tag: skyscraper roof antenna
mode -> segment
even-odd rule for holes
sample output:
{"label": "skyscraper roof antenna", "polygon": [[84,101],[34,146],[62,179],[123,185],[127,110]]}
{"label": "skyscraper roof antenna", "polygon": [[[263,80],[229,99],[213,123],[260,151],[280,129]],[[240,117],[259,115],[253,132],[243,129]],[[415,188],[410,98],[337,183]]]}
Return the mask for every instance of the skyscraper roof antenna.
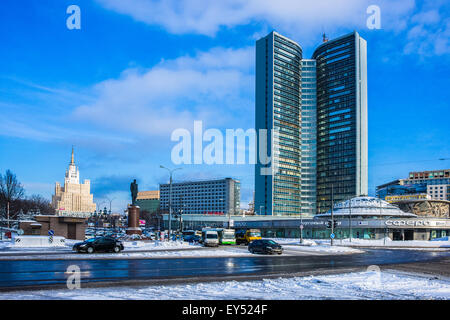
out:
{"label": "skyscraper roof antenna", "polygon": [[74,165],[74,147],[72,144],[71,162],[71,163],[69,164]]}

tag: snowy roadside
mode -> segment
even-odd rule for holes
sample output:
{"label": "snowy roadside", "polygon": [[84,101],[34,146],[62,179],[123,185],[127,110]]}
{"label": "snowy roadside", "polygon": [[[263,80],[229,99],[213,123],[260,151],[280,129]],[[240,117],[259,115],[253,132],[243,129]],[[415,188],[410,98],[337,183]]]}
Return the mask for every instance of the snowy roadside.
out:
{"label": "snowy roadside", "polygon": [[[402,241],[393,241],[388,237],[384,239],[373,240],[375,239],[352,239],[350,243],[350,239],[335,240],[334,243],[337,245],[351,246],[372,247],[404,248],[450,248],[450,241],[422,241],[418,240]],[[329,244],[331,240],[314,240],[318,243],[323,244]]]}
{"label": "snowy roadside", "polygon": [[186,250],[190,248],[169,249],[161,251],[155,251],[129,252],[125,250],[119,253],[109,253],[79,254],[65,253],[48,255],[44,254],[40,255],[32,255],[2,256],[0,254],[0,260],[6,260],[10,261],[15,260],[91,260],[106,259],[110,260],[125,259],[136,259],[159,258],[168,258],[172,257],[176,258],[191,257],[225,257],[248,256],[254,256],[248,252],[246,248],[224,248],[212,249],[198,246],[193,250]]}
{"label": "snowy roadside", "polygon": [[349,254],[362,253],[365,251],[357,249],[343,246],[330,246],[329,243],[316,243],[314,240],[304,239],[301,245],[299,239],[282,238],[269,238],[282,245],[285,250],[293,250],[297,251],[315,253],[313,252],[320,253],[340,253]]}
{"label": "snowy roadside", "polygon": [[[351,246],[362,247],[375,247],[398,248],[450,248],[450,240],[440,241],[421,241],[417,240],[407,241],[392,241],[390,238],[374,240],[375,239],[352,239],[351,242],[349,238],[345,239],[334,239],[334,245],[336,246],[353,247]],[[302,246],[309,246],[313,247],[319,245],[326,246],[330,247],[330,240],[326,239],[317,239],[313,240],[309,239],[304,239]],[[300,240],[297,238],[270,238],[282,245],[296,245],[300,246]]]}
{"label": "snowy roadside", "polygon": [[53,290],[22,291],[4,293],[0,293],[0,299],[23,300],[56,299],[129,300],[207,300],[211,299],[218,300],[227,299],[304,300],[329,299],[360,300],[398,300],[421,299],[439,299],[446,300],[450,299],[450,279],[437,279],[433,277],[387,270],[379,272],[362,272],[332,275],[285,278],[269,279],[254,281],[230,281],[176,285],[131,287],[91,288],[72,290],[65,289]]}
{"label": "snowy roadside", "polygon": [[[255,255],[249,253],[246,246],[236,247],[221,246],[218,248],[206,248],[198,244],[190,244],[186,242],[176,241],[172,242],[164,241],[132,241],[124,242],[125,249],[120,253],[97,253],[89,255],[85,254],[74,254],[71,249],[76,240],[66,240],[66,247],[60,248],[49,247],[41,248],[16,248],[10,245],[7,250],[0,251],[0,260],[62,260],[107,259],[134,259],[172,257],[228,257],[245,256],[250,257]],[[352,248],[334,246],[334,247],[324,244],[319,245],[303,246],[296,245],[296,239],[288,239],[278,242],[282,244],[285,251],[283,255],[312,254],[346,254],[361,253],[365,251]]]}
{"label": "snowy roadside", "polygon": [[[134,251],[171,250],[181,250],[186,249],[201,248],[201,246],[197,244],[191,244],[186,242],[176,241],[171,242],[167,241],[124,241],[124,252],[131,251],[136,252]],[[63,247],[16,247],[9,241],[4,241],[0,242],[0,255],[7,255],[13,253],[20,253],[24,254],[42,252],[42,253],[51,252],[59,253],[72,252],[72,248],[74,244],[80,242],[79,240],[72,240],[66,239],[66,245]]]}

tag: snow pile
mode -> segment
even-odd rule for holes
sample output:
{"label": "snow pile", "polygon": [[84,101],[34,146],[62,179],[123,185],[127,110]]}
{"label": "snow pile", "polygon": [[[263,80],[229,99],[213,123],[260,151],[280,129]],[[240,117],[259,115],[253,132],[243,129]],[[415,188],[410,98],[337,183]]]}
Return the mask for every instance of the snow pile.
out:
{"label": "snow pile", "polygon": [[[423,241],[419,240],[401,241],[394,241],[387,237],[384,239],[358,239],[352,238],[351,243],[349,239],[335,239],[334,242],[337,245],[341,245],[350,246],[354,245],[359,246],[368,246],[366,247],[375,246],[404,247],[429,248],[450,248],[450,241]],[[322,244],[326,244],[330,243],[330,240],[314,240],[318,243]]]}
{"label": "snow pile", "polygon": [[[450,248],[450,242],[449,237],[445,237],[428,241],[415,240],[407,241],[394,241],[387,237],[384,239],[362,239],[352,238],[350,242],[350,238],[342,239],[334,239],[334,245],[338,246],[342,245],[347,246],[375,246],[404,247],[431,248]],[[278,243],[282,245],[300,245],[300,238],[266,238],[273,240]],[[317,239],[313,240],[309,239],[303,239],[303,245],[330,245],[330,239]]]}
{"label": "snow pile", "polygon": [[306,300],[322,299],[383,300],[434,299],[450,300],[450,281],[437,279],[430,277],[399,273],[392,271],[383,271],[381,272],[364,272],[333,275],[288,278],[268,279],[256,281],[233,281],[160,286],[132,287],[97,288],[73,290],[46,290],[0,293],[0,299],[97,299],[104,300],[108,299],[169,300],[202,300],[213,299],[218,300],[229,299]]}
{"label": "snow pile", "polygon": [[299,239],[279,238],[269,238],[282,245],[284,249],[288,250],[292,250],[305,252],[309,252],[314,253],[312,252],[327,253],[362,253],[363,251],[356,249],[348,247],[340,246],[332,246],[328,243],[319,244],[315,241],[308,239],[304,239],[302,244]]}
{"label": "snow pile", "polygon": [[169,250],[186,249],[191,248],[195,246],[199,247],[199,245],[194,245],[187,242],[177,241],[161,241],[155,240],[157,241],[126,241],[122,242],[124,246],[124,251],[130,250],[134,250],[132,251],[139,250],[163,250],[167,249]]}
{"label": "snow pile", "polygon": [[305,245],[307,246],[314,245],[318,244],[313,240],[309,239],[303,239],[303,243],[301,244],[299,238],[265,238],[263,239],[272,240],[280,244],[281,245]]}
{"label": "snow pile", "polygon": [[14,236],[11,242],[14,244],[14,247],[26,248],[33,247],[65,247],[65,238],[60,236],[51,236],[53,237],[45,236],[33,236],[29,235],[25,236]]}
{"label": "snow pile", "polygon": [[323,244],[321,245],[301,246],[295,245],[297,246],[291,245],[283,245],[283,248],[289,250],[295,250],[303,252],[309,252],[314,253],[312,252],[325,253],[344,253],[348,254],[355,253],[363,253],[364,251],[349,247],[339,246],[333,245],[335,246],[331,246],[328,244]]}

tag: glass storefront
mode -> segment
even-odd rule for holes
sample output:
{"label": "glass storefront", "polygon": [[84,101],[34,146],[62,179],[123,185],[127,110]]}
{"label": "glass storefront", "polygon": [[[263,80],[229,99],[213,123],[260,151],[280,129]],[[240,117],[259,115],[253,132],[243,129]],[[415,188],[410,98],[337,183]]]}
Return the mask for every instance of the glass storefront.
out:
{"label": "glass storefront", "polygon": [[[362,229],[356,228],[358,229],[352,229],[352,238],[365,239],[375,239],[376,229]],[[311,231],[313,239],[329,239],[331,234],[331,229],[314,229]],[[337,239],[349,238],[349,233],[350,235],[349,229],[335,229],[336,240]]]}
{"label": "glass storefront", "polygon": [[440,238],[447,237],[449,236],[450,230],[431,230],[430,233],[430,239],[436,239]]}

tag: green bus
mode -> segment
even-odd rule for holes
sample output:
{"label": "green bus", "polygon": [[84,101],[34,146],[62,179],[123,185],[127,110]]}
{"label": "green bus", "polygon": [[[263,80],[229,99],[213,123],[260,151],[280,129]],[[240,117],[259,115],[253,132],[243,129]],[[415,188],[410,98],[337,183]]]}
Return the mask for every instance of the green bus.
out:
{"label": "green bus", "polygon": [[222,232],[219,232],[219,237],[221,245],[222,244],[234,245],[236,244],[235,231],[234,229],[222,229]]}

